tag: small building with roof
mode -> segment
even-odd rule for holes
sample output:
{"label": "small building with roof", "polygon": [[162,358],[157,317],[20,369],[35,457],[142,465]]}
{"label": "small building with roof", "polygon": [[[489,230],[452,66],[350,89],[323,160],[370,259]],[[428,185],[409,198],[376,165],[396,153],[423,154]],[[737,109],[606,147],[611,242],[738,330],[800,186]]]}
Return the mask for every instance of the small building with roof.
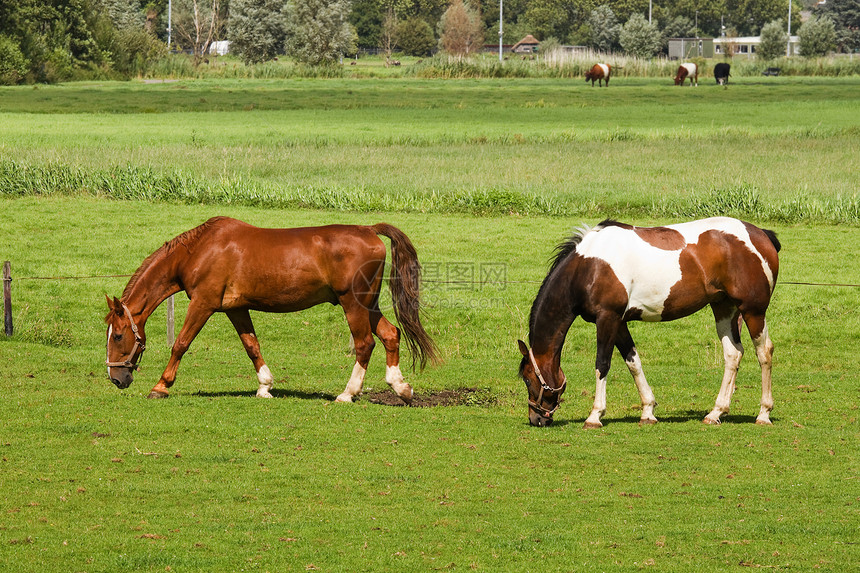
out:
{"label": "small building with roof", "polygon": [[512,52],[517,53],[533,53],[537,52],[540,43],[533,35],[529,34],[514,45],[511,49]]}

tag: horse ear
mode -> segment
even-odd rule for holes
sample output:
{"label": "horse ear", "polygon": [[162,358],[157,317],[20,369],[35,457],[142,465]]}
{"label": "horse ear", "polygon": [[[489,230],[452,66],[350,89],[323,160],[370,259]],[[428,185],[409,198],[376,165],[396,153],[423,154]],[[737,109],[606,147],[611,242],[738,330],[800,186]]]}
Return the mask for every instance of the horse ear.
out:
{"label": "horse ear", "polygon": [[114,308],[114,303],[110,296],[106,295],[105,295],[107,303],[108,306],[110,311],[113,311],[115,307]]}
{"label": "horse ear", "polygon": [[528,347],[525,342],[521,341],[523,340],[517,340],[520,351],[524,357],[528,357],[529,355],[529,351]]}

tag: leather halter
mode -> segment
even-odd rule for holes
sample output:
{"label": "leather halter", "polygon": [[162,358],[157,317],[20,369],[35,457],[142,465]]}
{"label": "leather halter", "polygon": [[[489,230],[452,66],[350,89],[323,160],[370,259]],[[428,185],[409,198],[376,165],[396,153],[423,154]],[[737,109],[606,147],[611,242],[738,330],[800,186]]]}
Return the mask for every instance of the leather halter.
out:
{"label": "leather halter", "polygon": [[564,391],[567,381],[565,376],[563,380],[561,386],[557,388],[553,388],[548,385],[544,379],[531,349],[529,349],[529,355],[530,361],[541,387],[539,395],[536,401],[529,399],[528,404],[540,415],[546,418],[552,418],[554,413],[560,405],[560,400],[558,400],[555,406],[551,409],[547,409],[540,405],[543,397],[544,391],[561,394]]}
{"label": "leather halter", "polygon": [[[138,353],[138,348],[140,356],[146,348],[142,338],[139,333],[138,328],[133,319],[131,312],[125,303],[121,303],[124,312],[130,323],[131,328],[135,338],[135,344],[127,358],[121,362],[111,362],[108,355],[106,362],[107,368],[118,367],[130,368],[137,370],[141,367],[134,361]],[[110,334],[109,332],[107,345],[109,345],[110,339]]]}

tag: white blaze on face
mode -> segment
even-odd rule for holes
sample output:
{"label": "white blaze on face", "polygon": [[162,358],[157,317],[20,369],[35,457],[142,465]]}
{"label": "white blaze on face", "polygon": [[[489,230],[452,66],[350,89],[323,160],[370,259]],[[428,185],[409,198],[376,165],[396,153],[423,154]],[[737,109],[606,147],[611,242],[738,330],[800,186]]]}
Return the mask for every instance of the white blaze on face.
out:
{"label": "white blaze on face", "polygon": [[[110,324],[107,332],[106,351],[106,363],[110,363],[109,349],[109,345],[112,333],[112,326]],[[107,374],[110,379],[110,366],[107,366]]]}
{"label": "white blaze on face", "polygon": [[596,64],[602,69],[605,78],[609,78],[609,66],[605,64]]}

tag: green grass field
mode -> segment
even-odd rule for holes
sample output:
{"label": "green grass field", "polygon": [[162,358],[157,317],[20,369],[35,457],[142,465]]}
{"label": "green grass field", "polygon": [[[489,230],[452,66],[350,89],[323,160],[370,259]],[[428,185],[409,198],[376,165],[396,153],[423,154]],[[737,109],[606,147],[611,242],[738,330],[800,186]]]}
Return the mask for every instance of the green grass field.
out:
{"label": "green grass field", "polygon": [[[860,283],[857,216],[857,81],[760,83],[683,90],[633,79],[603,92],[567,81],[314,81],[80,85],[0,90],[0,260],[12,260],[15,336],[0,339],[0,490],[0,556],[9,571],[545,571],[847,570],[860,560],[859,388],[853,366],[860,337],[860,288],[789,283]],[[120,392],[105,378],[104,294],[120,295],[126,278],[56,279],[131,274],[144,257],[175,235],[221,213],[263,226],[391,222],[411,236],[426,270],[427,328],[444,353],[444,364],[407,376],[419,395],[466,388],[478,390],[466,405],[427,408],[332,404],[352,371],[343,311],[330,305],[291,315],[253,315],[263,353],[276,378],[275,400],[253,399],[257,378],[228,320],[214,316],[183,360],[170,400],[145,400],[168,358],[163,308],[147,323],[148,349],[133,387]],[[760,375],[749,338],[731,411],[720,428],[701,425],[718,391],[723,359],[709,311],[668,324],[630,326],[658,402],[658,426],[638,427],[638,394],[617,356],[610,377],[605,428],[581,430],[593,398],[594,328],[578,320],[570,331],[563,360],[570,384],[552,428],[528,427],[516,339],[527,336],[527,315],[554,246],[577,226],[610,216],[645,225],[726,211],[777,231],[782,242],[780,281],[768,317],[775,346],[773,427],[756,427]],[[376,348],[364,390],[385,391],[382,353]],[[471,272],[479,279],[467,288],[438,281]],[[505,284],[482,284],[481,272],[502,270]],[[176,310],[180,321],[187,301],[179,295]]]}
{"label": "green grass field", "polygon": [[300,80],[277,82],[202,81],[159,84],[128,83],[4,89],[0,105],[0,181],[3,194],[54,193],[107,195],[120,198],[223,203],[280,208],[302,207],[374,211],[509,213],[599,217],[608,212],[648,217],[694,216],[716,202],[719,211],[735,207],[760,219],[857,223],[860,219],[856,172],[860,127],[859,78],[816,78],[789,84],[744,77],[727,89],[705,84],[685,90],[654,79],[624,79],[603,90],[572,80]]}

